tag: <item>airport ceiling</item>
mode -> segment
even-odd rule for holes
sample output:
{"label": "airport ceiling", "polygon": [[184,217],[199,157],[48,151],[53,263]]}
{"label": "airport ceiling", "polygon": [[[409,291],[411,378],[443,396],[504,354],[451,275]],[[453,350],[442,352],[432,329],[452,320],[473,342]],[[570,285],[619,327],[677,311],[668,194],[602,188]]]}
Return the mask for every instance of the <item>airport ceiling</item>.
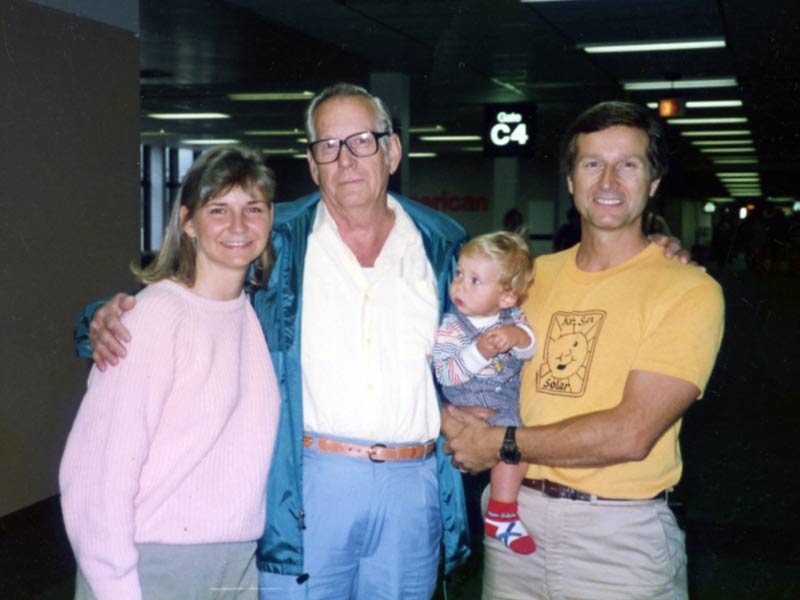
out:
{"label": "airport ceiling", "polygon": [[[251,135],[244,132],[301,129],[304,101],[233,101],[229,93],[318,91],[332,82],[347,81],[368,85],[370,72],[401,72],[410,77],[411,128],[440,125],[446,134],[481,134],[484,103],[531,101],[537,106],[537,157],[554,157],[561,133],[576,114],[596,101],[625,97],[646,103],[674,97],[684,101],[741,100],[740,107],[684,108],[684,118],[721,117],[747,119],[735,124],[669,125],[675,153],[668,188],[678,195],[699,199],[732,195],[720,172],[757,172],[760,186],[757,196],[799,200],[800,154],[800,2],[793,0],[565,0],[530,2],[499,0],[140,0],[142,127],[143,143],[185,145],[187,139],[234,139],[265,149],[304,152],[299,135]],[[582,48],[594,44],[724,39],[724,48],[594,54]],[[178,112],[223,112],[229,119],[168,121],[151,119],[148,114]],[[423,142],[412,132],[410,151],[461,152],[464,144]],[[689,81],[700,79],[736,79],[732,87],[682,88]],[[624,82],[668,81],[672,90],[625,90]],[[687,131],[731,130],[746,132],[736,135],[695,138],[682,135]]]}

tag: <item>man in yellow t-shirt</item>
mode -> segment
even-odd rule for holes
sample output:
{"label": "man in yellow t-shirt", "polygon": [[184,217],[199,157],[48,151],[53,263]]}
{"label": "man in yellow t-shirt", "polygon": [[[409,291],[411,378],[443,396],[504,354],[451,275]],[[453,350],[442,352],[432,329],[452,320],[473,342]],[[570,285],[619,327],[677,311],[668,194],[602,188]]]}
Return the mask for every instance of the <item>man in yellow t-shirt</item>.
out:
{"label": "man in yellow t-shirt", "polygon": [[585,111],[568,130],[562,156],[568,187],[581,218],[581,243],[569,250],[536,259],[536,278],[523,308],[545,348],[523,369],[521,394],[522,428],[491,427],[484,422],[485,415],[448,407],[442,422],[454,463],[464,471],[481,471],[497,463],[524,460],[530,464],[519,501],[520,516],[536,540],[538,550],[528,557],[508,552],[493,539],[485,539],[484,599],[572,598],[621,600],[626,599],[687,598],[685,540],[666,501],[666,494],[680,479],[682,464],[678,436],[683,413],[704,392],[722,337],[724,305],[720,286],[701,270],[669,260],[643,236],[641,220],[649,197],[655,193],[667,166],[663,126],[645,108],[626,102],[604,102]]}

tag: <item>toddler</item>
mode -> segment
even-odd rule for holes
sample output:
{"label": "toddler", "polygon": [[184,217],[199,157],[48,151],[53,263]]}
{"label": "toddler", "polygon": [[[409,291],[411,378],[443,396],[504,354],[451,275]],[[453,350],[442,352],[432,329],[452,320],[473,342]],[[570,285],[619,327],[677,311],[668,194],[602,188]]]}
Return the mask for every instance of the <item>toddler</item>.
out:
{"label": "toddler", "polygon": [[[463,247],[449,291],[455,310],[444,315],[434,349],[434,368],[444,396],[452,404],[460,406],[480,406],[497,412],[487,420],[493,425],[522,426],[519,410],[520,373],[522,362],[532,357],[536,347],[535,335],[519,307],[533,278],[533,259],[526,241],[515,233],[497,232],[476,237]],[[484,522],[486,534],[497,538],[513,551],[522,554],[534,553],[535,543],[519,519],[517,498],[527,467],[524,463],[514,465],[501,462],[491,469],[491,494]]]}

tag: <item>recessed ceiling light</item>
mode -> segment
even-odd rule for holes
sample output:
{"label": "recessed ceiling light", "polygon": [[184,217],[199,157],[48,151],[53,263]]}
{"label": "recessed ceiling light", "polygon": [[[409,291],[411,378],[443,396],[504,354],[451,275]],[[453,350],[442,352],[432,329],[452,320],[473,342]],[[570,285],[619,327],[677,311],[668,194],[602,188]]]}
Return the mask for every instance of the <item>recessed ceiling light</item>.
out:
{"label": "recessed ceiling light", "polygon": [[232,139],[185,139],[181,142],[185,144],[198,145],[223,145],[236,144],[240,140]]}
{"label": "recessed ceiling light", "polygon": [[308,91],[303,91],[299,92],[264,92],[242,93],[236,93],[228,94],[228,98],[233,101],[284,101],[307,100],[314,97],[314,92]]}
{"label": "recessed ceiling light", "polygon": [[231,116],[223,113],[211,112],[205,113],[150,113],[146,116],[153,119],[170,120],[194,120],[217,119],[227,119]]}
{"label": "recessed ceiling light", "polygon": [[745,164],[758,164],[758,158],[751,158],[743,157],[741,158],[715,158],[711,160],[715,164],[722,165]]}
{"label": "recessed ceiling light", "polygon": [[272,130],[253,130],[243,131],[244,135],[251,136],[292,136],[301,135],[305,132],[299,129],[295,128],[294,129]]}
{"label": "recessed ceiling light", "polygon": [[713,146],[725,146],[748,145],[752,145],[752,140],[691,140],[691,145],[700,147]]}
{"label": "recessed ceiling light", "polygon": [[734,154],[751,153],[755,152],[755,148],[751,147],[736,147],[714,148],[710,148],[706,147],[700,148],[701,153],[714,154]]}
{"label": "recessed ceiling light", "polygon": [[638,90],[661,90],[684,89],[712,88],[729,87],[734,87],[738,84],[735,78],[710,78],[708,79],[666,80],[634,81],[626,81],[622,82],[624,89],[633,91]]}
{"label": "recessed ceiling light", "polygon": [[760,185],[756,184],[725,184],[725,188],[729,191],[735,191],[733,190],[739,191],[756,190],[760,191]]}
{"label": "recessed ceiling light", "polygon": [[300,152],[297,148],[282,148],[280,149],[263,149],[262,153],[269,155],[292,155]]}
{"label": "recessed ceiling light", "polygon": [[668,119],[667,122],[674,125],[687,125],[710,124],[723,124],[746,123],[748,118],[744,117],[708,117],[702,118],[678,118]]}
{"label": "recessed ceiling light", "polygon": [[444,126],[436,124],[438,125],[424,126],[412,126],[408,128],[408,132],[413,134],[426,133],[438,133],[443,132],[446,130]]}
{"label": "recessed ceiling light", "polygon": [[712,137],[735,136],[747,136],[751,135],[751,130],[691,130],[689,131],[681,131],[679,135],[686,137]]}
{"label": "recessed ceiling light", "polygon": [[693,101],[686,101],[685,106],[688,108],[725,108],[742,107],[743,105],[742,100],[720,100],[698,101]]}
{"label": "recessed ceiling light", "polygon": [[688,40],[649,42],[614,43],[615,44],[581,44],[576,47],[590,54],[601,53],[618,53],[641,52],[693,50],[703,49],[724,48],[726,44],[724,39],[720,38],[712,39]]}
{"label": "recessed ceiling light", "polygon": [[476,141],[481,141],[482,137],[478,135],[432,135],[430,136],[420,136],[418,140],[432,142],[453,142]]}

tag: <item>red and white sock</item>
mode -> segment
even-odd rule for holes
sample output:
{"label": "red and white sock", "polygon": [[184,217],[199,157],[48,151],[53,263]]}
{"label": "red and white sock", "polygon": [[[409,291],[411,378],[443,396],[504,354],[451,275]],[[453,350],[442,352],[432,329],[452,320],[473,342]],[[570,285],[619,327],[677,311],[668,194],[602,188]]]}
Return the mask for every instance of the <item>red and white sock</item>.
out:
{"label": "red and white sock", "polygon": [[505,503],[490,498],[485,517],[484,525],[486,534],[499,540],[516,553],[527,555],[533,553],[536,548],[533,538],[529,534],[519,518],[517,502]]}

